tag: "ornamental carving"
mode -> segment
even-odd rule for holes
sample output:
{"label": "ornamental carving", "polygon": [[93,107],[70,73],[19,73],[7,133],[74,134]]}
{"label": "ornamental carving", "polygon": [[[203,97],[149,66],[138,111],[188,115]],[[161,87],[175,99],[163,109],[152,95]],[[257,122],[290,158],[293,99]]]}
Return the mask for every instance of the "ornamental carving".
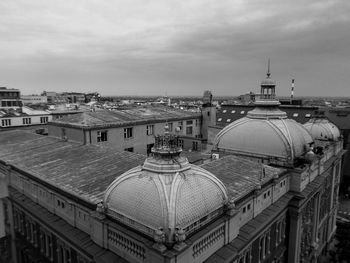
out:
{"label": "ornamental carving", "polygon": [[175,241],[178,243],[183,243],[185,241],[186,237],[184,229],[180,227],[177,227],[175,233]]}
{"label": "ornamental carving", "polygon": [[156,230],[154,235],[154,239],[157,244],[161,244],[165,243],[165,234],[163,230],[163,228],[159,227],[161,228],[159,228]]}

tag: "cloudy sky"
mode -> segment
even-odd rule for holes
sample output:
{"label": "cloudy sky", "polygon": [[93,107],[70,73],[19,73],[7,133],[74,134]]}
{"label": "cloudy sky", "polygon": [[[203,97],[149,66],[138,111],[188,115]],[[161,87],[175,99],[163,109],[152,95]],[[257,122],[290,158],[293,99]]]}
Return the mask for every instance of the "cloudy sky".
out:
{"label": "cloudy sky", "polygon": [[251,91],[258,92],[260,79],[265,78],[267,59],[271,59],[272,77],[278,82],[277,95],[289,95],[291,79],[295,78],[296,87],[295,94],[301,96],[317,95],[328,96],[350,96],[350,1],[346,0],[188,0],[76,0],[72,1],[52,0],[0,0],[0,86],[20,89],[23,94],[37,94],[43,91],[71,91],[86,92],[97,91],[104,95],[200,95],[208,88],[215,95],[237,95]]}

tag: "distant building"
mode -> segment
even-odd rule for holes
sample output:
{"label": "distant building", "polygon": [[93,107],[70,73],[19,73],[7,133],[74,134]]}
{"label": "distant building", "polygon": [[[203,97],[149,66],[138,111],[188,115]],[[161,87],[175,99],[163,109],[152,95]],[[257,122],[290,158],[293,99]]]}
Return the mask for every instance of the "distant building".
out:
{"label": "distant building", "polygon": [[149,154],[154,144],[154,135],[163,133],[163,126],[167,123],[171,132],[176,133],[180,136],[180,141],[185,150],[202,150],[201,121],[201,114],[188,112],[161,107],[149,107],[147,108],[133,108],[126,110],[121,110],[109,111],[105,110],[93,112],[85,112],[69,116],[62,117],[51,122],[48,128],[49,135],[71,141],[76,141],[85,144],[110,144],[120,150],[124,150],[144,154]]}
{"label": "distant building", "polygon": [[0,109],[17,109],[21,107],[22,105],[21,97],[20,95],[20,91],[16,89],[9,89],[5,87],[0,87]]}
{"label": "distant building", "polygon": [[23,105],[34,104],[47,104],[48,101],[46,96],[36,95],[21,95],[21,98]]}
{"label": "distant building", "polygon": [[68,103],[72,103],[77,104],[85,103],[85,95],[84,93],[70,92],[65,92],[60,94]]}
{"label": "distant building", "polygon": [[49,112],[38,110],[34,110],[28,107],[24,106],[16,110],[8,110],[0,109],[0,131],[3,130],[14,129],[38,126],[45,125],[52,120],[52,116]]}
{"label": "distant building", "polygon": [[249,92],[249,93],[241,95],[238,98],[238,102],[239,100],[240,104],[246,105],[253,104],[255,101],[256,94],[252,92]]}
{"label": "distant building", "polygon": [[68,103],[68,102],[67,98],[56,92],[43,91],[42,96],[46,96],[47,98],[47,102],[50,104],[55,104]]}

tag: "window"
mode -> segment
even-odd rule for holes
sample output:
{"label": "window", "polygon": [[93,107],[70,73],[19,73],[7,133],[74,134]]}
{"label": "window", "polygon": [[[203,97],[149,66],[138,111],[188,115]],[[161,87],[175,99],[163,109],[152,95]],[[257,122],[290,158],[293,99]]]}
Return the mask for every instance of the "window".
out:
{"label": "window", "polygon": [[180,132],[182,129],[183,123],[181,120],[179,123],[178,121],[178,127]]}
{"label": "window", "polygon": [[250,210],[251,208],[251,204],[248,204],[247,209]]}
{"label": "window", "polygon": [[173,123],[168,123],[169,131],[172,132],[173,128]]}
{"label": "window", "polygon": [[227,119],[227,122],[231,122],[231,119]]}
{"label": "window", "polygon": [[193,131],[193,127],[191,126],[187,127],[186,128],[186,135],[192,135]]}
{"label": "window", "polygon": [[125,148],[124,151],[133,152],[134,152],[134,148],[132,147],[128,147],[130,148]]}
{"label": "window", "polygon": [[186,125],[192,125],[193,123],[193,121],[192,120],[188,120],[187,122],[186,120]]}
{"label": "window", "polygon": [[183,148],[184,144],[184,141],[181,139],[179,139],[178,142],[179,145],[178,146],[182,148]]}
{"label": "window", "polygon": [[199,120],[195,120],[195,126],[197,127],[199,124]]}
{"label": "window", "polygon": [[3,127],[10,126],[11,126],[11,119],[3,119],[2,121],[2,125]]}
{"label": "window", "polygon": [[223,113],[226,113],[227,111],[228,110],[223,110]]}
{"label": "window", "polygon": [[305,114],[306,119],[307,118],[310,118],[311,116],[311,114]]}
{"label": "window", "polygon": [[198,142],[193,141],[192,144],[192,149],[195,151],[199,150],[198,149]]}
{"label": "window", "polygon": [[24,124],[31,124],[31,118],[24,118],[22,119],[23,123]]}
{"label": "window", "polygon": [[298,113],[293,113],[293,117],[298,117]]}
{"label": "window", "polygon": [[246,111],[241,111],[240,114],[244,114],[245,112]]}
{"label": "window", "polygon": [[40,123],[47,123],[48,121],[48,117],[40,117]]}
{"label": "window", "polygon": [[222,118],[218,118],[219,123],[221,120],[222,122]]}
{"label": "window", "polygon": [[97,142],[100,142],[107,141],[107,131],[97,131]]}
{"label": "window", "polygon": [[243,213],[246,213],[246,207],[243,207]]}
{"label": "window", "polygon": [[147,129],[146,134],[149,135],[153,135],[154,133],[154,125],[147,125]]}
{"label": "window", "polygon": [[132,138],[133,136],[133,128],[131,127],[129,128],[124,128],[124,137],[125,139]]}
{"label": "window", "polygon": [[263,262],[263,261],[270,252],[270,233],[269,231],[260,237],[259,246],[259,262]]}
{"label": "window", "polygon": [[234,110],[232,110],[231,113],[233,114],[237,111]]}
{"label": "window", "polygon": [[250,263],[251,261],[251,251],[252,247],[250,246],[249,248],[244,251],[244,252],[239,255],[239,261],[237,262],[242,263]]}

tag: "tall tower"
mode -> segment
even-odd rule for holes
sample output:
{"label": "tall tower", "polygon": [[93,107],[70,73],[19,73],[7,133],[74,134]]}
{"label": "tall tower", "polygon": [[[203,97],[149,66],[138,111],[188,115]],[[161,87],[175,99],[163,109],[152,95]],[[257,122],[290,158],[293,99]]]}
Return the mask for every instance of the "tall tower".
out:
{"label": "tall tower", "polygon": [[208,90],[204,92],[203,97],[202,113],[201,130],[202,137],[204,140],[208,140],[208,126],[212,125],[216,125],[216,106],[212,104],[212,96],[213,98],[211,91]]}

